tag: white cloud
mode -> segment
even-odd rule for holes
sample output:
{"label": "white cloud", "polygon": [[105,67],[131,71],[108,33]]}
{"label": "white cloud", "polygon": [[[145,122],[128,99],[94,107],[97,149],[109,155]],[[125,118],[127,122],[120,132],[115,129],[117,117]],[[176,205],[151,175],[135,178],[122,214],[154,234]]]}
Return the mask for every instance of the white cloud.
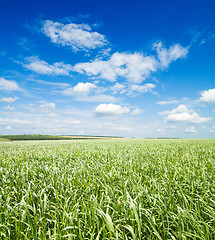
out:
{"label": "white cloud", "polygon": [[62,120],[64,121],[60,120],[56,120],[56,122],[61,122],[70,124],[74,124],[74,125],[82,123],[79,121],[81,120]]}
{"label": "white cloud", "polygon": [[36,121],[29,120],[17,119],[1,118],[0,119],[0,124],[13,124],[18,125],[16,124],[23,125],[31,125],[36,123]]}
{"label": "white cloud", "polygon": [[11,103],[15,102],[18,98],[16,97],[12,98],[14,97],[5,97],[1,99],[0,98],[0,102],[4,102]]}
{"label": "white cloud", "polygon": [[47,103],[40,105],[39,108],[40,111],[46,113],[54,112],[55,110],[55,103]]}
{"label": "white cloud", "polygon": [[161,133],[159,134],[164,134],[165,133],[165,129],[158,128],[157,130],[156,128],[156,132]]}
{"label": "white cloud", "polygon": [[42,84],[50,86],[56,88],[63,88],[63,89],[68,87],[71,85],[67,83],[55,82],[50,82],[42,80],[37,80],[33,79],[32,81]]}
{"label": "white cloud", "polygon": [[6,126],[5,130],[6,129],[7,130],[11,130],[13,128],[10,126]]}
{"label": "white cloud", "polygon": [[211,132],[215,132],[215,126],[214,126],[208,131]]}
{"label": "white cloud", "polygon": [[14,107],[7,105],[9,106],[4,106],[3,109],[6,110],[11,110],[9,111],[14,110]]}
{"label": "white cloud", "polygon": [[79,82],[73,89],[73,92],[79,94],[87,94],[93,89],[97,87],[96,85],[88,82],[86,83]]}
{"label": "white cloud", "polygon": [[58,62],[51,65],[44,61],[39,59],[38,57],[32,56],[33,57],[29,57],[25,58],[25,59],[27,63],[22,65],[24,66],[24,67],[30,70],[40,74],[51,75],[69,75],[70,71],[72,70],[72,66],[69,64],[65,64],[62,62]]}
{"label": "white cloud", "polygon": [[118,93],[122,94],[126,92],[125,91],[126,85],[118,83],[117,83],[111,87],[110,88],[111,92],[112,90],[114,94]]}
{"label": "white cloud", "polygon": [[188,133],[196,133],[198,131],[194,128],[196,127],[191,126],[193,127],[186,128],[185,132]]}
{"label": "white cloud", "polygon": [[116,102],[118,99],[113,96],[105,94],[99,94],[97,95],[93,95],[89,96],[87,95],[83,95],[75,96],[75,100],[77,101],[86,102]]}
{"label": "white cloud", "polygon": [[119,77],[123,77],[129,82],[137,83],[141,83],[152,72],[157,70],[157,62],[153,56],[144,56],[143,54],[137,53],[132,54],[128,53],[121,53],[115,52],[107,61],[97,60],[91,62],[83,63],[79,63],[74,66],[73,70],[83,74],[85,73],[89,76],[95,76],[112,82],[116,81]]}
{"label": "white cloud", "polygon": [[133,91],[140,92],[138,93],[143,93],[152,92],[152,89],[156,87],[156,85],[154,84],[149,83],[144,85],[140,85],[134,84],[130,85],[130,89]]}
{"label": "white cloud", "polygon": [[134,115],[138,115],[142,113],[143,111],[142,110],[137,108],[138,109],[133,110],[131,114]]}
{"label": "white cloud", "polygon": [[207,122],[211,120],[211,118],[209,118],[199,117],[201,116],[197,113],[193,111],[195,110],[189,109],[184,105],[182,104],[175,109],[174,109],[171,111],[160,112],[159,114],[163,115],[167,115],[167,117],[165,119],[166,121],[171,122],[185,122],[196,123],[200,123]]}
{"label": "white cloud", "polygon": [[151,55],[147,56],[141,53],[121,53],[117,52],[111,55],[108,60],[104,61],[97,59],[93,61],[84,63],[79,63],[74,66],[73,70],[80,73],[85,74],[92,77],[96,77],[101,78],[113,82],[120,78],[125,78],[129,82],[139,84],[143,82],[151,73],[156,71],[160,69],[164,69],[168,67],[170,63],[178,59],[186,57],[188,51],[188,47],[183,47],[179,44],[176,44],[168,49],[162,47],[162,43],[160,42],[155,44],[154,44],[153,48],[157,50],[158,56],[157,58]]}
{"label": "white cloud", "polygon": [[76,101],[87,102],[115,102],[117,99],[113,96],[101,93],[105,91],[106,90],[101,87],[98,87],[94,84],[88,82],[86,83],[79,82],[75,87],[71,87],[66,89],[62,91],[59,92],[62,94],[68,96],[73,96]]}
{"label": "white cloud", "polygon": [[156,103],[160,105],[174,104],[179,103],[179,101],[177,100],[170,100],[168,101],[160,101]]}
{"label": "white cloud", "polygon": [[107,39],[106,41],[105,36],[96,32],[92,32],[90,26],[86,24],[74,24],[76,23],[64,24],[60,23],[51,21],[50,20],[46,20],[43,25],[43,26],[42,30],[44,34],[50,38],[53,43],[64,46],[71,46],[75,51],[82,50],[94,49],[96,48],[105,46],[107,43]]}
{"label": "white cloud", "polygon": [[11,91],[19,91],[21,90],[19,86],[16,81],[6,80],[5,78],[1,77],[0,78],[0,90]]}
{"label": "white cloud", "polygon": [[208,89],[210,90],[206,90],[201,92],[201,96],[199,100],[199,102],[215,102],[215,89]]}
{"label": "white cloud", "polygon": [[66,95],[70,96],[68,95],[87,95],[92,91],[90,90],[94,89],[98,87],[94,84],[87,82],[88,83],[79,82],[75,87],[71,87],[66,89],[60,92],[65,95]]}
{"label": "white cloud", "polygon": [[158,58],[160,62],[161,66],[161,67],[166,68],[168,67],[170,63],[177,60],[177,59],[184,58],[187,56],[189,47],[183,47],[179,44],[176,44],[172,46],[168,49],[167,49],[162,46],[162,42],[158,42],[153,45],[153,49],[155,49],[156,50],[158,54]]}
{"label": "white cloud", "polygon": [[96,107],[95,112],[99,115],[108,116],[119,115],[123,114],[128,113],[130,112],[129,108],[125,107],[121,107],[120,105],[110,104],[101,104]]}

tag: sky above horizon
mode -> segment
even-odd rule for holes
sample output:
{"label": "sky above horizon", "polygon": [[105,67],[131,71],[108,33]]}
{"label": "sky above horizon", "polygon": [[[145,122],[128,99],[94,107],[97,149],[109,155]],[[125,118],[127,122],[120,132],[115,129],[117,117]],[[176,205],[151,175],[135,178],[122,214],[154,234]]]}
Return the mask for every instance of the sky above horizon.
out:
{"label": "sky above horizon", "polygon": [[1,0],[0,19],[0,135],[11,134],[54,134],[138,137],[215,138],[215,59],[215,2],[207,0],[203,1],[193,0],[183,1],[160,1],[156,0],[148,1],[135,0],[131,1],[93,0],[29,1]]}

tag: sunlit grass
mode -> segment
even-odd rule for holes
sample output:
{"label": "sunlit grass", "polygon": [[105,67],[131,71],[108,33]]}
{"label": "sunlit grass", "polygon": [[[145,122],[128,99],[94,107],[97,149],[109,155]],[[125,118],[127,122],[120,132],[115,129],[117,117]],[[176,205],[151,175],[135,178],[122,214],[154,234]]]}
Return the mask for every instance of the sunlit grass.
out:
{"label": "sunlit grass", "polygon": [[214,239],[215,233],[215,140],[106,140],[98,141],[85,140],[83,141],[6,142],[0,142],[0,235],[2,239],[118,239]]}

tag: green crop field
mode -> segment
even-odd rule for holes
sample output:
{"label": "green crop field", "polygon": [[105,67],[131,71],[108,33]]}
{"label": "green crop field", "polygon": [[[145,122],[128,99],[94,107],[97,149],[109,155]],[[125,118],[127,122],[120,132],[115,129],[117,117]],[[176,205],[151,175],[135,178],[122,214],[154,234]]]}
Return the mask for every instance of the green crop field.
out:
{"label": "green crop field", "polygon": [[205,239],[210,240],[215,239],[215,140],[163,140],[112,139],[104,140],[28,141],[0,142],[0,239],[45,239],[49,240],[60,239],[89,239],[93,240],[106,239],[171,239],[175,240],[182,239]]}

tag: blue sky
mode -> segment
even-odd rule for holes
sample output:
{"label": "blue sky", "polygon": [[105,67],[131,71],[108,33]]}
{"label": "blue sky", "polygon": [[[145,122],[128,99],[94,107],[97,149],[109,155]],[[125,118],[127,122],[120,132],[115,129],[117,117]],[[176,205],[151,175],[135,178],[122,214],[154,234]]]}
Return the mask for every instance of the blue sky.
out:
{"label": "blue sky", "polygon": [[56,1],[28,1],[2,0],[0,11],[0,134],[54,134],[105,135],[129,137],[170,137],[193,138],[214,138],[215,134],[215,59],[215,17],[214,13],[215,5],[214,1],[137,1],[107,1],[89,0],[81,1],[66,0]]}

